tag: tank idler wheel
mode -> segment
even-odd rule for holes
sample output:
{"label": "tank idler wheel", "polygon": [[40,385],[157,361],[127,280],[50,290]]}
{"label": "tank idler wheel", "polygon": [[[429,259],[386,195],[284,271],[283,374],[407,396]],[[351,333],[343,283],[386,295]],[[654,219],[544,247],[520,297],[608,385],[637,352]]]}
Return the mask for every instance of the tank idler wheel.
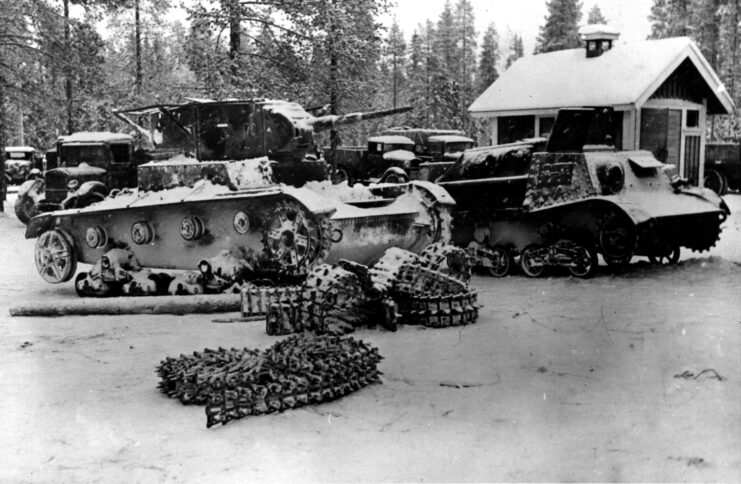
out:
{"label": "tank idler wheel", "polygon": [[658,253],[652,254],[648,256],[649,260],[652,264],[665,264],[672,265],[676,264],[679,260],[680,256],[680,246],[675,246],[662,253]]}
{"label": "tank idler wheel", "polygon": [[572,264],[568,266],[569,271],[573,276],[581,278],[587,278],[593,275],[596,270],[598,264],[596,250],[574,242],[573,249],[574,260]]}
{"label": "tank idler wheel", "polygon": [[544,273],[546,266],[540,254],[539,254],[543,249],[543,247],[537,244],[532,244],[525,247],[520,254],[520,266],[523,271],[528,277],[532,277],[534,278],[539,277]]}
{"label": "tank idler wheel", "polygon": [[510,272],[513,264],[513,257],[510,251],[503,247],[493,247],[487,257],[489,265],[486,266],[490,275],[499,278],[507,276]]}
{"label": "tank idler wheel", "polygon": [[65,282],[71,279],[75,272],[77,267],[77,258],[74,246],[67,234],[60,230],[52,229],[41,234],[37,240],[35,248],[35,261],[37,269],[42,278],[46,281],[53,284]]}
{"label": "tank idler wheel", "polygon": [[613,214],[609,216],[599,231],[598,239],[598,243],[600,250],[607,264],[613,266],[627,265],[632,257],[636,244],[636,236],[634,227],[627,221]]}

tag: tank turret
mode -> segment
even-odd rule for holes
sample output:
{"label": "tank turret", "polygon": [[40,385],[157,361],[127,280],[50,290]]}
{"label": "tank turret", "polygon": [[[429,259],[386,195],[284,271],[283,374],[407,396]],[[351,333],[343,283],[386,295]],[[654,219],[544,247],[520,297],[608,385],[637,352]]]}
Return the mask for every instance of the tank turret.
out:
{"label": "tank turret", "polygon": [[340,126],[410,111],[412,107],[406,107],[376,111],[314,117],[297,103],[279,100],[250,99],[246,100],[209,101],[190,102],[182,105],[159,105],[127,110],[120,110],[113,112],[152,141],[156,151],[179,149],[193,154],[201,161],[243,159],[267,156],[276,161],[301,160],[314,146],[313,134]]}

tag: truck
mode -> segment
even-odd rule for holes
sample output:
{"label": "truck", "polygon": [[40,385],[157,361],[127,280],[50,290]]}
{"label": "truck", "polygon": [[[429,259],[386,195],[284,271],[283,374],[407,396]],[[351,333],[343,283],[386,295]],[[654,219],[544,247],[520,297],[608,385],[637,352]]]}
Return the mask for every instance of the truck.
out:
{"label": "truck", "polygon": [[102,200],[114,189],[136,186],[137,166],[149,160],[148,156],[136,148],[135,138],[127,134],[107,132],[79,132],[71,135],[58,137],[56,148],[58,167],[45,171],[44,176],[24,182],[19,189],[14,208],[16,215],[21,222],[28,224],[32,217],[40,213],[72,208],[80,208]]}
{"label": "truck", "polygon": [[720,195],[724,195],[730,190],[737,190],[741,188],[741,145],[737,142],[707,142],[705,150],[704,186],[711,189]]}

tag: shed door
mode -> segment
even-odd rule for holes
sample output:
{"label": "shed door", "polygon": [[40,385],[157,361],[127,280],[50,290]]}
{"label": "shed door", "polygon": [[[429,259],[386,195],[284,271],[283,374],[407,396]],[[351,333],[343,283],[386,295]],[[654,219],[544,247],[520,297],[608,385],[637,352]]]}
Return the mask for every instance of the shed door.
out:
{"label": "shed door", "polygon": [[662,109],[642,108],[641,115],[640,149],[650,150],[658,160],[667,163],[673,164],[679,168],[682,130],[682,109]]}
{"label": "shed door", "polygon": [[685,135],[685,144],[684,163],[682,176],[688,179],[693,186],[698,186],[699,182],[700,162],[700,158],[702,139],[701,135]]}

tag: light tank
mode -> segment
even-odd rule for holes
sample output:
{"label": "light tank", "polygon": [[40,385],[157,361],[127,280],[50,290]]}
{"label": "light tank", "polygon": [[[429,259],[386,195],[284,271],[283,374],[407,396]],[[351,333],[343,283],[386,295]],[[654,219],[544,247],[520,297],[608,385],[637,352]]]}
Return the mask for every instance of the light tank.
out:
{"label": "light tank", "polygon": [[318,263],[347,259],[368,264],[380,257],[387,248],[394,246],[418,252],[429,244],[449,237],[450,212],[454,202],[443,189],[431,183],[423,182],[365,188],[361,193],[349,187],[333,187],[330,182],[314,183],[301,188],[270,184],[270,161],[266,158],[233,162],[203,162],[182,158],[164,162],[153,162],[139,166],[139,189],[121,191],[85,208],[56,211],[34,217],[27,228],[26,238],[36,238],[35,261],[40,275],[49,283],[63,283],[74,276],[78,262],[93,264],[89,272],[78,275],[76,287],[81,295],[101,296],[119,292],[134,293],[128,283],[137,279],[140,292],[145,284],[144,294],[155,293],[156,275],[144,269],[200,269],[199,281],[184,281],[181,291],[198,293],[214,279],[232,281],[264,277],[287,279],[302,276]]}
{"label": "light tank", "polygon": [[564,266],[575,276],[584,277],[592,274],[597,265],[597,254],[601,254],[608,265],[617,266],[625,265],[636,255],[645,256],[654,261],[677,262],[682,247],[697,251],[709,250],[719,238],[722,223],[730,212],[723,200],[710,190],[690,186],[686,181],[670,175],[674,166],[661,163],[649,151],[618,151],[614,148],[609,123],[609,109],[567,109],[559,111],[552,133],[548,139],[533,139],[511,144],[467,150],[436,182],[456,199],[453,242],[468,247],[482,265],[497,277],[509,274],[517,256],[524,274],[534,277],[541,276],[549,266]]}

